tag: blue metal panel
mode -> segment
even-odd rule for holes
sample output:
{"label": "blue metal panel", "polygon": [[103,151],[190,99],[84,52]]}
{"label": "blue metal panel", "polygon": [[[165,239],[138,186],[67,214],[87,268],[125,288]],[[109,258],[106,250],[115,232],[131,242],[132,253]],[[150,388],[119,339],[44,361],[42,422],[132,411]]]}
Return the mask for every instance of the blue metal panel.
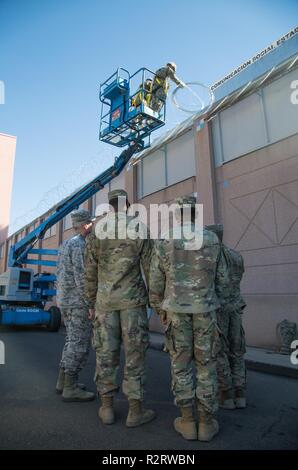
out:
{"label": "blue metal panel", "polygon": [[57,264],[57,262],[56,261],[46,260],[42,260],[26,259],[26,264],[36,265],[49,266],[56,266]]}
{"label": "blue metal panel", "polygon": [[52,289],[43,289],[42,294],[44,296],[51,297],[56,295],[56,290]]}
{"label": "blue metal panel", "polygon": [[54,249],[31,249],[28,254],[38,254],[42,255],[57,256],[58,254],[58,250]]}
{"label": "blue metal panel", "polygon": [[20,308],[6,310],[2,310],[2,313],[0,313],[0,324],[5,325],[33,325],[48,324],[50,321],[50,313],[40,309],[30,308],[25,308]]}
{"label": "blue metal panel", "polygon": [[56,280],[56,275],[54,274],[39,274],[38,276],[34,278],[34,283],[41,282],[55,282]]}

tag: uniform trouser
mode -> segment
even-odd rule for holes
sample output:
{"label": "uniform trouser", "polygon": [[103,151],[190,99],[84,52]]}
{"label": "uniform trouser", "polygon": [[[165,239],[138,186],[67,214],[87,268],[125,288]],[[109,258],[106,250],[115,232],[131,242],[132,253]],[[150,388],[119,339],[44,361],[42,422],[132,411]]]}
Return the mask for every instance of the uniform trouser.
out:
{"label": "uniform trouser", "polygon": [[88,318],[88,308],[83,307],[81,308],[61,308],[61,312],[63,317],[66,330],[66,337],[61,359],[60,363],[60,367],[64,369],[66,374],[75,375],[86,365],[90,348],[91,341],[92,325],[91,321]]}
{"label": "uniform trouser", "polygon": [[167,97],[167,93],[162,89],[164,88],[160,87],[158,88],[152,92],[152,95],[150,105],[151,109],[156,112],[160,112],[162,108],[165,104]]}
{"label": "uniform trouser", "polygon": [[245,334],[242,325],[242,316],[241,309],[222,309],[217,312],[218,324],[221,331],[221,349],[218,355],[217,367],[219,386],[219,390],[226,391],[236,388],[245,388],[246,380],[246,372],[244,356],[246,351],[245,342]]}
{"label": "uniform trouser", "polygon": [[[171,360],[172,382],[172,388],[176,405],[180,407],[190,406],[196,396],[199,410],[203,410],[208,412],[213,413],[217,410],[217,385],[216,360],[220,345],[219,340],[219,334],[216,319],[216,310],[202,314],[197,313],[189,314],[167,312],[168,326],[166,332],[166,345],[169,352]],[[193,370],[193,361],[195,366],[195,378]]]}
{"label": "uniform trouser", "polygon": [[145,305],[133,308],[106,312],[107,311],[96,311],[96,316],[93,325],[93,345],[96,352],[96,364],[95,381],[100,395],[113,395],[118,391],[119,387],[117,383],[117,375],[119,368],[121,342],[121,338],[123,342],[125,355],[125,361],[123,385],[123,392],[128,399],[132,399],[143,400],[145,380],[145,355],[149,344],[147,312]]}

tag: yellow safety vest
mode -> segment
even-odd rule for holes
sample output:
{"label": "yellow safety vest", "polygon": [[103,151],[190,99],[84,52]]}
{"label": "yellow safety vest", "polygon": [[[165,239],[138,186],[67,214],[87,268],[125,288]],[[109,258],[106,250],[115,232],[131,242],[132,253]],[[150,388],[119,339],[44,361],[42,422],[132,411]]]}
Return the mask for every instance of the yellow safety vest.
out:
{"label": "yellow safety vest", "polygon": [[149,86],[149,88],[147,84],[147,89],[145,84],[144,86],[144,90],[142,84],[139,85],[140,91],[131,99],[132,106],[137,107],[144,101],[145,101],[148,107],[151,100],[152,83]]}
{"label": "yellow safety vest", "polygon": [[[156,76],[155,79],[155,81],[158,85],[159,86],[155,88],[157,88],[161,87],[164,91],[167,94],[170,86],[167,80]],[[154,93],[154,90],[153,91]]]}

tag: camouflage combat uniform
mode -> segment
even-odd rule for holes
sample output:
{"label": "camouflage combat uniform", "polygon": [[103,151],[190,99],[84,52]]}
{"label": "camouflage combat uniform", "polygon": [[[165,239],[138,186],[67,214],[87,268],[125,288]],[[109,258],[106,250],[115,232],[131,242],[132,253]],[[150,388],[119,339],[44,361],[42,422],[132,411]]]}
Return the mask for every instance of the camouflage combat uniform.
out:
{"label": "camouflage combat uniform", "polygon": [[[149,344],[147,310],[148,296],[141,270],[141,263],[146,277],[148,274],[151,252],[151,243],[149,239],[119,239],[116,232],[116,239],[99,239],[95,236],[89,238],[87,242],[86,257],[86,295],[91,306],[96,309],[95,318],[93,324],[93,343],[96,353],[96,367],[95,380],[99,394],[103,396],[108,395],[113,396],[118,389],[117,374],[119,367],[121,340],[123,341],[125,354],[125,364],[123,386],[123,391],[129,400],[143,400],[145,377],[145,354]],[[124,213],[115,214],[116,222],[123,217]],[[127,216],[127,224],[132,218]]]}
{"label": "camouflage combat uniform", "polygon": [[[219,335],[216,318],[216,311],[220,305],[215,292],[215,279],[217,270],[223,269],[220,260],[220,246],[218,238],[214,233],[204,230],[202,248],[194,250],[185,250],[185,239],[176,239],[175,229],[172,230],[172,239],[156,241],[150,269],[149,285],[150,289],[150,303],[158,312],[167,311],[167,319],[166,342],[171,357],[172,379],[172,387],[176,405],[181,408],[190,406],[195,396],[198,401],[198,409],[213,414],[217,408],[217,402],[216,398],[217,390],[216,360],[219,349]],[[193,360],[195,364],[196,382],[195,389],[192,365]],[[223,273],[220,279],[225,278]]]}
{"label": "camouflage combat uniform", "polygon": [[66,329],[66,339],[61,359],[60,366],[68,375],[76,375],[85,365],[87,361],[91,342],[92,324],[88,317],[88,306],[84,292],[85,279],[84,258],[85,247],[86,245],[85,238],[81,235],[77,235],[64,242],[59,251],[57,269],[57,302],[60,307]]}
{"label": "camouflage combat uniform", "polygon": [[173,69],[168,66],[164,66],[159,69],[155,72],[155,76],[153,80],[152,90],[152,94],[150,106],[153,111],[159,112],[165,104],[167,98],[169,87],[169,80],[171,80],[180,87],[183,83],[176,75]]}
{"label": "camouflage combat uniform", "polygon": [[217,288],[217,293],[220,299],[221,304],[221,308],[218,313],[218,322],[222,335],[222,345],[221,350],[218,356],[218,377],[220,390],[227,391],[234,389],[244,389],[246,381],[246,373],[244,355],[246,351],[244,330],[242,324],[242,314],[246,304],[240,292],[240,284],[244,271],[243,259],[240,253],[222,244],[222,254],[229,276],[228,284],[223,288],[223,282]]}

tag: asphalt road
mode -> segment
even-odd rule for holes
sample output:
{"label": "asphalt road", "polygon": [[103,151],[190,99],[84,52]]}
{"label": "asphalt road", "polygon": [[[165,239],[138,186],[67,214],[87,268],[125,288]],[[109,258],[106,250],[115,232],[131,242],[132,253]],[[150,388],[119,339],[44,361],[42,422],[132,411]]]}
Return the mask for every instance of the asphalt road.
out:
{"label": "asphalt road", "polygon": [[[157,420],[140,428],[128,429],[124,426],[127,412],[127,403],[121,392],[116,402],[117,422],[114,426],[103,426],[97,417],[98,401],[86,403],[63,403],[54,390],[57,372],[57,367],[64,340],[64,331],[53,333],[38,329],[4,329],[0,327],[0,340],[4,341],[6,352],[6,365],[0,365],[0,449],[133,449],[169,450],[194,449],[298,449],[298,380],[249,371],[248,376],[248,406],[246,410],[227,411],[221,410],[219,414],[221,429],[220,434],[209,444],[184,441],[173,429],[172,422],[178,413],[171,397],[169,360],[165,353],[149,349],[147,361],[148,374],[147,405],[155,409],[158,414]],[[79,378],[95,391],[93,380],[95,358],[92,352],[87,366]]]}

